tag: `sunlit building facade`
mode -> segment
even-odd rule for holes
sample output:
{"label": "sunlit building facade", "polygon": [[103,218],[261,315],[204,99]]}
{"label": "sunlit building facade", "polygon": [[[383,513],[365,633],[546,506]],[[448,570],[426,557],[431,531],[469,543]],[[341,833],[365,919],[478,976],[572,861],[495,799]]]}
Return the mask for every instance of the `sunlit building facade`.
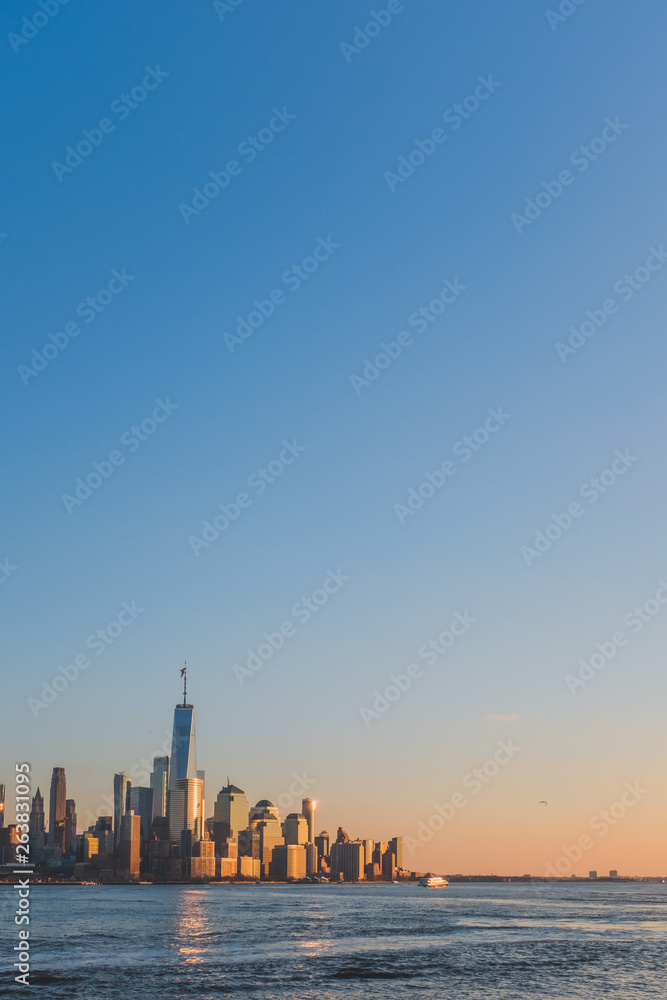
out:
{"label": "sunlit building facade", "polygon": [[316,802],[309,797],[302,800],[302,808],[301,813],[305,818],[307,822],[308,833],[307,842],[313,844],[315,841],[315,814]]}
{"label": "sunlit building facade", "polygon": [[303,845],[309,842],[308,821],[304,815],[295,813],[291,813],[286,818],[284,824],[284,837],[286,845]]}
{"label": "sunlit building facade", "polygon": [[231,837],[237,840],[240,833],[248,827],[249,819],[249,804],[244,791],[231,783],[222,788],[217,797],[214,809],[214,838],[217,845]]}

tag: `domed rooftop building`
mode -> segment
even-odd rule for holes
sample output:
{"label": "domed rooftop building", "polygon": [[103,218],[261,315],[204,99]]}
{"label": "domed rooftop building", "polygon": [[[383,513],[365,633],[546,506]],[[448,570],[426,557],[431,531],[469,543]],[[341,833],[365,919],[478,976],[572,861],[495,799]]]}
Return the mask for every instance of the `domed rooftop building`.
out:
{"label": "domed rooftop building", "polygon": [[249,822],[252,824],[265,819],[274,819],[280,822],[280,816],[279,811],[269,799],[263,799],[258,801],[256,805],[250,810]]}

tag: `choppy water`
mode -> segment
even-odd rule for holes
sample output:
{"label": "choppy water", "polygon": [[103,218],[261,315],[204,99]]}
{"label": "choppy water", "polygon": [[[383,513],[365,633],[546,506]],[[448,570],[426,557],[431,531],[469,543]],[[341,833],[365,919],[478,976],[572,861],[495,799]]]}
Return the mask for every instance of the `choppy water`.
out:
{"label": "choppy water", "polygon": [[[106,1000],[249,997],[259,1000],[367,998],[462,1000],[535,1000],[599,1000],[609,996],[621,999],[667,997],[667,884],[543,885],[517,884],[455,884],[443,890],[426,890],[413,885],[337,886],[34,886],[31,892],[32,983],[50,1000]],[[0,889],[0,924],[5,944],[14,945],[14,890],[3,885]],[[0,994],[12,992],[13,973],[7,947],[2,956]]]}

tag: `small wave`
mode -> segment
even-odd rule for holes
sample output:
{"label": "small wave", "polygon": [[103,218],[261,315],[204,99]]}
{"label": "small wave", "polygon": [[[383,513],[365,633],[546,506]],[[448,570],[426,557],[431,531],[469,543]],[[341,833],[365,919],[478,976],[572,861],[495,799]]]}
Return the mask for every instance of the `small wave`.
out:
{"label": "small wave", "polygon": [[74,972],[68,972],[57,970],[38,970],[32,969],[30,973],[30,980],[32,985],[39,985],[56,984],[60,985],[69,984],[74,984],[85,981],[87,977],[81,974]]}
{"label": "small wave", "polygon": [[338,979],[349,979],[368,980],[379,979],[384,980],[408,978],[415,978],[421,976],[423,973],[413,970],[395,970],[379,969],[372,966],[365,965],[363,966],[347,966],[337,970],[332,973],[331,978]]}

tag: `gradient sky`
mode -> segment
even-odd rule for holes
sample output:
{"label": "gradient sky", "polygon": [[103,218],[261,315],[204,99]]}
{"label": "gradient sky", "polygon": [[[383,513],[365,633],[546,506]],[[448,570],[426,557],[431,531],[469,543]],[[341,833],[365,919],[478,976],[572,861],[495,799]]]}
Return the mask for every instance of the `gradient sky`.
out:
{"label": "gradient sky", "polygon": [[[664,4],[590,0],[552,30],[543,4],[409,2],[349,63],[341,49],[370,18],[370,2],[242,4],[220,17],[212,3],[120,3],[100,7],[71,2],[15,52],[8,38],[34,6],[12,1],[2,10],[5,151],[0,247],[3,282],[2,399],[5,426],[3,558],[15,567],[0,588],[3,623],[2,775],[9,786],[16,760],[29,760],[44,792],[54,765],[64,766],[79,815],[105,813],[114,770],[130,771],[162,746],[180,690],[178,669],[186,658],[198,733],[198,764],[207,773],[207,814],[227,774],[255,800],[287,793],[294,773],[309,775],[320,827],[376,838],[412,836],[508,738],[521,750],[407,863],[421,871],[541,873],[636,781],[645,792],[569,871],[665,874],[665,607],[633,633],[623,618],[653,597],[667,574],[664,349],[667,265],[627,300],[613,287],[667,240],[664,188]],[[26,386],[18,370],[124,267],[134,280]],[[92,664],[36,718],[27,704],[62,666],[87,650]],[[189,538],[245,489],[253,502],[210,546],[195,556]],[[285,621],[296,622],[295,635],[242,685],[233,668]],[[223,336],[277,287],[287,299],[232,355]],[[349,378],[404,329],[414,342],[357,396]],[[394,507],[449,457],[457,473],[403,524]],[[621,629],[629,641],[588,683],[571,693],[564,678]],[[178,206],[235,157],[243,168],[189,224]],[[584,514],[529,567],[521,549],[577,499]],[[414,661],[424,672],[382,716],[365,725],[360,710]],[[510,217],[568,167],[575,181],[519,234]],[[384,175],[440,126],[448,139],[392,193]],[[619,310],[564,363],[554,347],[611,297]],[[107,116],[116,128],[60,181],[52,164]],[[406,325],[411,314],[439,294],[446,278],[467,288],[423,334]],[[62,497],[118,448],[126,461],[69,514]],[[86,639],[133,601],[144,610],[100,657],[86,648]],[[499,407],[511,417],[468,462],[453,457],[453,447]],[[282,274],[310,254],[320,237],[340,246],[296,292],[282,284]],[[457,611],[478,619],[432,667],[417,652],[449,626]],[[246,482],[280,453],[285,439],[306,449],[260,496]],[[350,577],[305,624],[291,610],[333,570]],[[637,458],[594,505],[580,496],[581,486],[610,467],[617,449]],[[133,453],[120,437],[167,397],[179,406]],[[584,172],[569,157],[603,132],[607,117],[628,126]],[[297,116],[249,163],[236,150],[269,124],[276,107]],[[490,75],[499,87],[458,129],[442,117]],[[169,74],[124,119],[110,108],[143,80],[149,66]]]}

